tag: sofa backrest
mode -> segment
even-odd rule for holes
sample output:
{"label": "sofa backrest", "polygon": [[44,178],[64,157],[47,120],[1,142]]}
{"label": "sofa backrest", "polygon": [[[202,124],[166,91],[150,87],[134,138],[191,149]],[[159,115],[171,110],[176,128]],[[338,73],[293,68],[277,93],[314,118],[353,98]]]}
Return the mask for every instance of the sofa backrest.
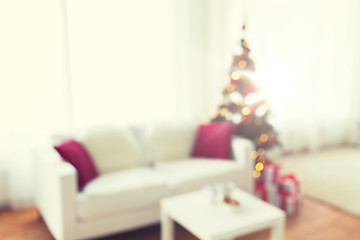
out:
{"label": "sofa backrest", "polygon": [[189,158],[194,144],[197,128],[197,124],[193,122],[157,122],[153,123],[132,125],[110,125],[96,126],[89,128],[76,131],[72,134],[65,132],[54,134],[51,139],[53,146],[71,138],[75,139],[82,144],[91,156],[100,174],[102,174],[126,168],[149,165],[155,162],[169,161],[179,159]]}
{"label": "sofa backrest", "polygon": [[179,159],[189,158],[192,150],[196,134],[197,124],[190,122],[165,122],[161,123],[156,123],[148,126],[143,136],[143,142],[147,149],[148,155],[152,162],[158,162],[169,161]]}
{"label": "sofa backrest", "polygon": [[93,128],[88,129],[78,136],[79,142],[87,149],[94,161],[100,173],[102,174],[126,168],[135,167],[141,164],[143,151],[137,139],[129,127],[121,126],[98,126]]}

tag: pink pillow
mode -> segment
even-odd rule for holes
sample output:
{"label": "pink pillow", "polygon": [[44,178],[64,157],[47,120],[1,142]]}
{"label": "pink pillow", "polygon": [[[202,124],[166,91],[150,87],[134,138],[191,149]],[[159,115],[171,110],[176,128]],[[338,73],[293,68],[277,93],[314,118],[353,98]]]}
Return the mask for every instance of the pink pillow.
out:
{"label": "pink pillow", "polygon": [[55,149],[65,161],[73,165],[77,171],[78,181],[78,186],[80,190],[90,181],[98,176],[98,172],[91,157],[83,146],[74,139],[71,139],[58,145],[54,147]]}
{"label": "pink pillow", "polygon": [[195,143],[193,150],[192,157],[220,158],[221,159],[232,159],[231,148],[231,136],[234,132],[235,126],[232,122],[225,122],[223,123],[217,122],[207,124],[203,124],[199,126]]}

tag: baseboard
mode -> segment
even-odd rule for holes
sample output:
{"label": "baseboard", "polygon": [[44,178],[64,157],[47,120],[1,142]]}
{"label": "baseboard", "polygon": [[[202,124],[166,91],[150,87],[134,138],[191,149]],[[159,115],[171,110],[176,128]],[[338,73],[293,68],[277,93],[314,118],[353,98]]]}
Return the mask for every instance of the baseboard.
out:
{"label": "baseboard", "polygon": [[11,208],[10,203],[6,202],[4,203],[0,203],[0,212],[3,211],[5,211]]}
{"label": "baseboard", "polygon": [[35,206],[34,201],[30,200],[23,200],[19,201],[13,201],[8,205],[13,209],[18,209],[18,210],[30,208]]}
{"label": "baseboard", "polygon": [[9,196],[8,179],[8,172],[3,170],[1,170],[0,173],[0,209],[2,209],[9,206]]}

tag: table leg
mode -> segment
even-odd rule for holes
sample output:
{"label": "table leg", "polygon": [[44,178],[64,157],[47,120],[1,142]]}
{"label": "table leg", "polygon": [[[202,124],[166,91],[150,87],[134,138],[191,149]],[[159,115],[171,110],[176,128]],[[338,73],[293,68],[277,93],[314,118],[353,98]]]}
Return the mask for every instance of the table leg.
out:
{"label": "table leg", "polygon": [[172,219],[163,211],[161,213],[161,240],[174,240],[174,223]]}
{"label": "table leg", "polygon": [[277,221],[277,222],[273,227],[271,230],[271,240],[282,240],[284,239],[285,223],[285,218],[282,218]]}

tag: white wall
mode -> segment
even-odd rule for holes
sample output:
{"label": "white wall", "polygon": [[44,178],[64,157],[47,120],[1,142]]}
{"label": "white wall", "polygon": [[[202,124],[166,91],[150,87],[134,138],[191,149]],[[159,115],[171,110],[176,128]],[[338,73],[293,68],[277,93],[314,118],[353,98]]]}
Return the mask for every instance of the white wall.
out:
{"label": "white wall", "polygon": [[3,169],[1,169],[0,172],[0,210],[2,207],[6,207],[9,203],[9,197],[8,180],[8,172]]}
{"label": "white wall", "polygon": [[126,1],[110,0],[106,1],[94,0],[89,1],[82,0],[78,1],[69,1],[69,37],[71,57],[73,109],[75,126],[90,125],[103,122],[143,122],[160,119],[194,119],[204,121],[209,120],[215,112],[217,106],[221,100],[221,90],[225,82],[230,58],[223,62],[224,50],[223,41],[227,27],[224,23],[228,16],[226,12],[228,6],[222,1],[161,0],[151,1],[146,0]]}
{"label": "white wall", "polygon": [[[69,1],[69,34],[72,69],[74,123],[76,127],[106,122],[141,122],[158,119],[183,118],[188,115],[182,106],[182,99],[187,97],[184,91],[183,82],[188,80],[179,78],[182,74],[182,67],[177,67],[174,53],[179,51],[174,42],[180,41],[174,36],[177,31],[175,11],[173,7],[177,2],[163,0],[149,1],[144,0],[126,1],[110,0],[106,1],[94,0],[83,0],[78,1]],[[183,31],[187,31],[186,25]]]}
{"label": "white wall", "polygon": [[65,68],[64,64],[65,54],[63,42],[63,21],[60,0],[36,0],[32,1],[22,0],[0,1],[0,4],[0,86],[0,107],[1,111],[0,124],[0,168],[9,170],[10,197],[14,206],[30,205],[32,190],[33,160],[32,156],[34,143],[44,140],[53,129],[65,128],[67,111],[64,103],[67,97],[65,91]]}
{"label": "white wall", "polygon": [[354,143],[358,145],[360,144],[360,96],[359,92],[360,86],[360,68],[357,66],[360,61],[360,26],[359,28],[360,22],[360,1],[353,1],[352,11],[351,12],[354,17],[349,24],[357,26],[357,30],[354,31],[357,37],[356,37],[351,40],[356,43],[357,48],[353,49],[354,56],[354,60],[352,65],[352,69],[354,70],[356,75],[351,94],[351,100],[354,106],[358,106],[352,108],[352,115],[351,119],[354,119],[348,124],[352,127],[349,136],[350,142]]}
{"label": "white wall", "polygon": [[[203,10],[206,2],[152,0],[118,1],[112,0],[68,1],[68,8],[64,10],[64,0],[37,0],[32,1],[16,0],[0,2],[0,24],[1,28],[0,67],[0,105],[2,112],[0,131],[0,168],[10,171],[10,197],[14,206],[25,206],[31,203],[33,170],[33,147],[39,142],[45,142],[53,131],[107,122],[127,123],[132,122],[145,122],[158,119],[179,119],[190,118],[200,119],[205,104],[203,87],[204,71],[204,62],[206,19]],[[71,74],[69,74],[68,57],[67,39],[69,42],[71,57]],[[64,11],[68,14],[68,40]]]}

